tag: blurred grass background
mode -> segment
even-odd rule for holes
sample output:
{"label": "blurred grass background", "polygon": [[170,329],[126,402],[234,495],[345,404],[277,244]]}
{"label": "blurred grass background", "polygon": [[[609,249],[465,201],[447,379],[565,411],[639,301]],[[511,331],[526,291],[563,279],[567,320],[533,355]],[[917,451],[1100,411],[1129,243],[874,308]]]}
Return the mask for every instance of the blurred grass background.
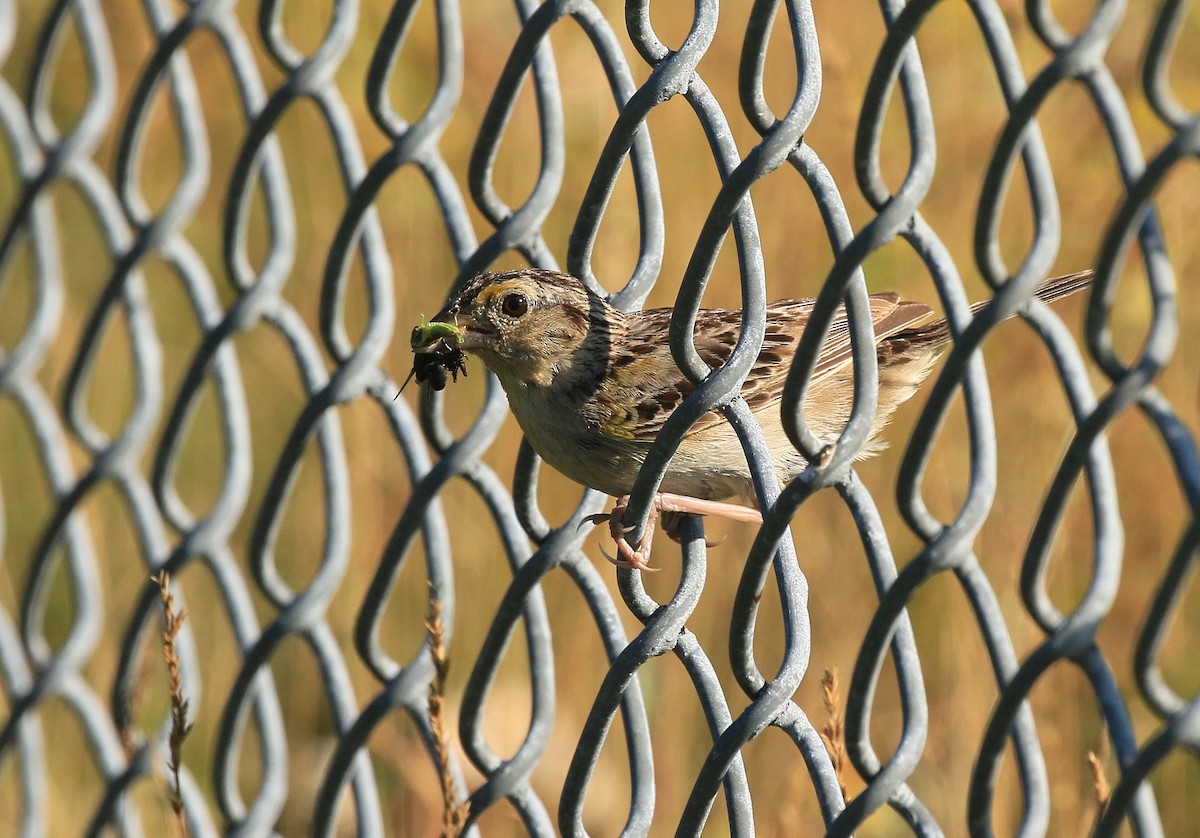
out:
{"label": "blurred grass background", "polygon": [[[1017,589],[1023,547],[1070,433],[1069,411],[1048,354],[1023,322],[997,328],[985,346],[1000,452],[998,495],[975,548],[996,590],[1020,658],[1043,639]],[[931,14],[918,36],[938,130],[937,172],[921,211],[953,253],[973,299],[987,294],[972,258],[973,221],[985,167],[1005,115],[1001,95],[967,4],[945,2]],[[925,671],[932,723],[924,759],[909,782],[951,835],[965,834],[965,787],[996,695],[982,643],[960,586],[946,574],[924,585],[910,610]],[[1184,527],[1186,509],[1166,452],[1147,420],[1130,411],[1110,428],[1127,546],[1121,591],[1098,636],[1144,741],[1160,724],[1141,701],[1132,677],[1132,651],[1144,614]],[[846,684],[876,600],[853,522],[837,496],[824,492],[802,507],[793,525],[800,562],[811,583],[812,661],[796,699],[818,726],[823,722],[819,672],[837,666]],[[376,405],[361,399],[339,409],[353,480],[352,563],[327,613],[363,705],[379,688],[352,648],[353,623],[378,558],[409,494],[401,454]],[[1091,266],[1122,194],[1111,145],[1084,89],[1062,84],[1039,113],[1063,212],[1059,273]],[[860,102],[884,30],[875,5],[816,1],[825,82],[821,106],[806,136],[836,177],[856,228],[874,215],[855,187],[851,155]],[[299,231],[293,273],[283,293],[315,331],[321,271],[346,200],[327,128],[312,102],[299,102],[278,125]],[[395,273],[397,337],[385,367],[398,382],[408,373],[407,326],[439,307],[456,267],[436,204],[416,172],[401,170],[377,200]],[[1054,786],[1051,835],[1084,835],[1097,811],[1086,752],[1104,750],[1094,695],[1076,666],[1060,663],[1041,679],[1031,698]],[[666,205],[667,245],[661,278],[647,305],[670,305],[718,183],[704,137],[687,103],[676,98],[653,111],[649,123]],[[550,810],[607,663],[585,602],[561,572],[544,583],[554,636],[557,698],[554,735],[532,779]],[[616,112],[596,58],[578,26],[564,20],[551,35],[563,91],[568,171],[544,236],[561,263],[583,191]],[[1156,203],[1179,284],[1180,341],[1158,384],[1190,428],[1200,426],[1200,297],[1192,280],[1200,266],[1200,166],[1191,160],[1170,173]],[[457,596],[449,692],[453,709],[510,575],[479,497],[461,480],[443,493],[455,547]],[[233,340],[245,383],[253,435],[253,492],[230,544],[244,567],[249,534],[266,483],[305,398],[290,352],[276,333],[261,325]],[[213,165],[207,191],[185,234],[209,267],[225,305],[236,297],[223,275],[220,236],[230,171],[247,133],[227,59],[210,33],[198,32],[184,50],[198,78]],[[669,835],[709,746],[701,709],[681,665],[668,655],[639,672],[655,741],[658,824]],[[833,259],[814,202],[797,174],[783,168],[754,187],[771,297],[815,295]],[[0,400],[0,483],[6,491],[0,606],[16,615],[28,578],[28,559],[55,506],[27,424],[10,400]],[[126,498],[103,485],[82,504],[104,584],[105,635],[82,674],[102,696],[110,691],[126,615],[149,575]],[[67,297],[55,340],[38,379],[57,400],[85,321],[114,265],[94,215],[71,185],[51,186]],[[278,831],[289,836],[306,831],[313,794],[334,741],[329,710],[311,686],[320,675],[306,645],[293,637],[272,658],[288,731],[290,793]],[[240,658],[216,586],[199,562],[180,575],[189,621],[201,644],[203,681],[184,761],[211,796],[213,737]],[[440,149],[461,183],[484,110],[520,25],[510,3],[464,3],[465,85]],[[408,720],[397,713],[372,739],[372,754],[389,824],[397,835],[435,835],[441,807],[436,774]],[[770,729],[744,751],[761,835],[816,834],[821,820],[801,762],[784,736]],[[78,833],[104,790],[71,709],[53,700],[40,713],[49,763],[48,807],[54,835]],[[709,531],[728,540],[711,553],[708,585],[690,626],[713,658],[736,712],[745,704],[726,664],[729,612],[751,528],[712,523]],[[144,9],[135,0],[104,0],[102,6],[118,71],[118,107],[94,160],[111,176],[122,119],[155,42]],[[164,358],[164,391],[171,400],[202,335],[174,269],[154,255],[142,262]],[[274,550],[287,583],[299,587],[317,570],[324,504],[316,452],[309,450]],[[1170,138],[1145,101],[1138,79],[1154,9],[1132,3],[1106,57],[1149,155]],[[388,148],[362,101],[366,71],[389,5],[364,0],[355,38],[335,77],[370,162]],[[738,109],[736,69],[750,3],[730,3],[699,71],[724,108],[743,154],[758,139]],[[135,397],[126,326],[117,318],[107,332],[88,391],[88,407],[100,426],[113,433],[124,425]],[[528,727],[530,696],[523,638],[516,637],[485,708],[487,739],[502,756],[516,751]],[[177,483],[192,509],[208,509],[219,485],[224,438],[211,386],[190,429]],[[1057,607],[1068,611],[1086,590],[1091,570],[1091,529],[1086,492],[1078,487],[1055,545],[1048,583]],[[398,111],[415,120],[432,97],[437,54],[431,5],[418,11],[390,90]],[[515,207],[538,175],[538,126],[532,93],[523,91],[495,168],[498,194]],[[879,504],[900,563],[920,548],[898,515],[893,491],[899,458],[923,396],[899,412],[889,434],[892,448],[859,468]],[[602,227],[594,258],[595,275],[615,289],[635,263],[639,238],[631,178],[626,170]],[[138,177],[150,207],[162,207],[180,181],[180,145],[167,96],[159,92]],[[962,501],[967,480],[966,426],[957,407],[941,437],[923,488],[931,511],[948,520]],[[427,595],[421,561],[410,555],[380,632],[390,655],[406,661],[419,649]],[[591,786],[584,815],[593,835],[615,834],[622,826],[629,793],[622,736],[614,730]],[[1200,766],[1177,753],[1152,777],[1168,835],[1196,835]],[[1184,696],[1200,690],[1200,612],[1194,583],[1177,612],[1162,658],[1167,679]],[[869,287],[936,302],[932,281],[905,243],[896,241],[867,260]],[[1123,359],[1137,356],[1149,321],[1149,301],[1135,247],[1110,321]],[[23,333],[32,304],[33,264],[25,241],[0,282],[0,346],[10,349]],[[50,98],[60,131],[75,125],[91,87],[76,31],[62,44]],[[24,96],[49,3],[17,0],[17,38],[2,78]],[[1170,77],[1185,105],[1200,106],[1199,15],[1191,12]],[[321,41],[334,7],[327,1],[283,6],[284,31],[306,53]],[[1010,266],[1018,263],[1031,238],[1027,196],[1018,176],[1006,202],[1000,243]],[[782,114],[796,85],[790,42],[777,25],[767,62],[767,100]],[[889,665],[876,700],[872,742],[886,759],[902,721]],[[158,648],[148,645],[139,724],[152,731],[168,710]],[[768,673],[781,657],[779,609],[770,585],[759,616],[756,653]],[[893,101],[884,142],[884,174],[897,187],[909,158],[903,116]],[[1003,5],[1028,77],[1049,60],[1015,0]],[[579,487],[544,468],[540,498],[552,522],[564,520],[578,500]],[[1010,835],[1020,817],[1020,790],[1010,756],[1001,775],[994,827]],[[475,374],[446,398],[452,428],[465,429],[481,402],[483,377]],[[652,22],[668,47],[681,44],[692,16],[685,4],[654,3]],[[57,572],[46,636],[60,642],[75,614],[66,574]],[[737,305],[736,257],[726,244],[705,304]],[[269,91],[285,81],[258,38],[255,3],[237,7]],[[0,772],[0,834],[14,827],[20,799],[16,766],[7,759]],[[511,475],[520,432],[510,420],[485,459],[503,478]],[[662,542],[647,588],[665,600],[678,580],[671,548]],[[9,219],[20,194],[13,158],[6,148],[0,173],[0,211]],[[169,826],[162,789],[147,781],[137,791],[149,825]],[[499,804],[479,823],[488,835],[522,834],[516,814]],[[859,834],[873,836],[909,834],[896,815],[883,810]],[[1056,4],[1070,32],[1085,26],[1092,4]],[[258,787],[257,753],[247,744],[240,781],[247,797]],[[347,306],[352,333],[366,310],[362,285],[350,282]],[[1085,302],[1077,297],[1055,307],[1078,334]],[[705,834],[726,834],[724,802],[718,799]],[[251,224],[251,254],[266,251],[261,213]],[[625,41],[620,2],[598,3]],[[646,79],[646,65],[627,47],[636,80]],[[260,621],[276,616],[255,590]],[[83,449],[72,440],[76,469],[87,467]],[[160,437],[145,447],[146,472]],[[479,237],[490,229],[472,208]],[[586,551],[600,559],[595,534]]]}

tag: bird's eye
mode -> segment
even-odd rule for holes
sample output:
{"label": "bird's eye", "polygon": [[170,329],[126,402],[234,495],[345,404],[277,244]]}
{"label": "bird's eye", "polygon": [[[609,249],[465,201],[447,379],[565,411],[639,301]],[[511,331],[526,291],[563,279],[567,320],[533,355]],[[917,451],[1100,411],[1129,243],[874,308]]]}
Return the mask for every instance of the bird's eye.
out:
{"label": "bird's eye", "polygon": [[528,310],[528,301],[525,295],[520,293],[510,293],[503,298],[501,302],[501,309],[503,314],[512,318],[517,318],[523,316]]}

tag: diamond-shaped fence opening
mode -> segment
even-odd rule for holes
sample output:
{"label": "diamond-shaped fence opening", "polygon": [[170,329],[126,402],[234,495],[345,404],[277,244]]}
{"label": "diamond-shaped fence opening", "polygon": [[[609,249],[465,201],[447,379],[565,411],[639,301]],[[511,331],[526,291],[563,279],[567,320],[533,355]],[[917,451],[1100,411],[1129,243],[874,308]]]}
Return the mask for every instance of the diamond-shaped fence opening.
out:
{"label": "diamond-shaped fence opening", "polygon": [[[1187,4],[906,3],[605,1],[239,3],[222,0],[0,0],[0,500],[0,834],[246,834],[857,834],[1186,835],[1200,818],[1200,685],[1191,650],[1200,640],[1193,576],[1200,547],[1197,371],[1200,186],[1200,15]],[[653,577],[599,561],[608,536],[578,525],[605,500],[541,466],[480,362],[446,391],[412,387],[395,399],[412,362],[408,330],[478,272],[521,265],[566,271],[605,292],[619,309],[670,305],[681,328],[661,337],[697,388],[687,410],[719,410],[737,427],[764,519],[762,527],[686,518],[680,551],[659,537]],[[856,461],[878,406],[869,292],[893,289],[945,312],[954,338],[943,362],[887,430],[888,451]],[[764,340],[764,303],[780,297],[817,299],[778,407],[790,439],[814,466],[779,486],[757,417],[737,394]],[[844,304],[857,379],[852,417],[834,446],[807,427],[801,408],[825,328]],[[743,310],[741,343],[717,374],[699,362],[686,326],[700,305]],[[627,519],[638,527],[688,423],[666,425],[638,475]],[[1043,278],[1093,267],[1089,292],[1050,307],[1031,298]],[[163,570],[176,622],[164,642]]]}

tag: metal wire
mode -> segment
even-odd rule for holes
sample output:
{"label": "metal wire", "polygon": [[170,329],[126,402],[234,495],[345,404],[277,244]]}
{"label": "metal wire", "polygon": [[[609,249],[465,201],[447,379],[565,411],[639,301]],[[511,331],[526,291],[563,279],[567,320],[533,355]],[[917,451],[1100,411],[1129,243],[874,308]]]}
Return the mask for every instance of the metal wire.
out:
{"label": "metal wire", "polygon": [[[372,735],[398,712],[411,718],[436,764],[427,697],[434,670],[429,645],[399,661],[380,642],[382,616],[417,541],[450,633],[456,621],[454,558],[440,498],[447,484],[464,480],[486,505],[513,573],[462,694],[459,741],[483,781],[469,790],[469,832],[490,808],[507,800],[530,835],[585,835],[584,809],[605,740],[619,719],[628,757],[627,835],[656,830],[654,755],[639,670],[657,656],[675,654],[692,682],[712,740],[675,831],[698,835],[722,795],[730,835],[754,834],[754,810],[742,749],[771,725],[785,734],[804,763],[829,835],[848,835],[887,805],[918,835],[955,834],[906,783],[922,760],[932,720],[908,604],[936,576],[952,576],[970,604],[999,695],[977,753],[966,809],[971,835],[991,835],[998,771],[1011,746],[1021,789],[1020,835],[1047,835],[1053,786],[1027,697],[1056,662],[1076,664],[1092,689],[1121,772],[1094,834],[1112,836],[1125,821],[1142,837],[1164,834],[1147,775],[1172,753],[1200,754],[1200,695],[1180,695],[1161,673],[1160,652],[1200,550],[1200,462],[1194,437],[1153,381],[1173,354],[1179,329],[1173,275],[1154,211],[1154,195],[1173,170],[1200,155],[1200,122],[1171,87],[1169,68],[1187,6],[1179,0],[1161,3],[1143,64],[1144,95],[1170,139],[1145,160],[1125,99],[1105,61],[1125,4],[1101,1],[1077,36],[1065,33],[1044,1],[1029,0],[1024,10],[1049,59],[1026,80],[1002,8],[989,0],[968,3],[1009,110],[991,157],[975,225],[975,262],[996,295],[974,318],[951,251],[920,213],[937,161],[930,96],[915,39],[935,0],[881,0],[888,35],[874,60],[854,145],[855,174],[874,215],[856,231],[828,168],[804,138],[822,94],[822,61],[811,7],[800,0],[754,0],[737,73],[742,114],[760,140],[742,153],[726,114],[697,69],[724,22],[716,0],[695,0],[688,35],[672,50],[653,29],[650,0],[627,0],[622,34],[592,0],[516,0],[521,31],[495,84],[466,173],[452,171],[438,146],[459,108],[469,44],[454,0],[432,0],[432,22],[420,23],[417,0],[395,1],[375,39],[364,103],[388,147],[369,160],[337,73],[362,22],[360,0],[336,0],[318,45],[305,51],[289,40],[282,1],[262,0],[253,33],[235,2],[142,0],[154,46],[120,115],[111,10],[97,0],[58,0],[37,13],[0,0],[0,118],[15,197],[4,207],[0,284],[28,283],[32,302],[0,359],[0,397],[16,408],[54,506],[27,552],[6,551],[16,610],[0,604],[0,677],[7,706],[0,742],[21,811],[4,816],[23,836],[47,833],[54,792],[45,754],[45,708],[61,702],[84,732],[81,744],[104,786],[89,830],[147,831],[131,793],[167,753],[168,725],[130,737],[146,641],[158,617],[158,589],[146,581],[130,614],[112,614],[100,597],[102,567],[141,561],[141,575],[205,568],[241,653],[226,694],[207,689],[198,676],[205,643],[186,623],[179,650],[193,714],[215,701],[220,719],[208,784],[181,767],[185,814],[193,834],[272,834],[296,785],[272,664],[287,639],[302,640],[321,678],[311,700],[327,707],[336,744],[312,786],[312,832],[332,835],[348,788],[358,833],[384,835],[386,806],[367,749]],[[494,378],[471,428],[458,435],[444,422],[442,395],[428,390],[414,415],[380,364],[397,341],[395,278],[376,206],[382,189],[402,170],[418,172],[436,202],[459,269],[450,291],[512,251],[538,267],[558,268],[542,230],[563,184],[567,124],[549,34],[574,22],[597,56],[618,111],[573,223],[565,268],[600,289],[591,257],[622,168],[632,171],[639,230],[637,263],[621,283],[604,276],[615,306],[637,309],[660,277],[665,247],[664,212],[648,117],[673,98],[685,101],[706,138],[721,181],[678,287],[669,340],[677,364],[698,387],[666,423],[636,481],[629,520],[639,532],[670,458],[696,418],[717,408],[732,422],[751,465],[764,523],[746,559],[730,616],[730,671],[744,695],[727,696],[714,661],[686,625],[705,587],[706,551],[701,523],[685,522],[680,586],[667,603],[653,600],[634,571],[619,571],[620,605],[581,546],[580,522],[604,500],[590,491],[570,519],[554,526],[539,509],[537,455],[523,445],[511,485],[482,461],[508,412]],[[1023,557],[1020,594],[1044,638],[1020,657],[973,545],[996,500],[998,450],[980,345],[994,326],[1014,312],[1028,320],[1053,358],[1076,424]],[[898,570],[878,506],[852,467],[876,415],[876,360],[863,262],[897,236],[925,263],[949,318],[955,342],[925,401],[898,475],[898,507],[924,546]],[[846,725],[848,755],[867,786],[847,804],[824,743],[794,696],[810,658],[809,589],[787,527],[800,506],[825,487],[841,497],[858,531],[879,599],[851,677]],[[766,274],[751,189],[781,166],[796,170],[819,207],[835,257],[788,379],[782,407],[788,437],[813,465],[787,486],[778,486],[761,428],[738,393],[765,336]],[[1134,676],[1160,727],[1141,738],[1095,635],[1119,591],[1125,547],[1108,431],[1126,409],[1137,409],[1161,438],[1188,508],[1178,548],[1139,631]],[[1054,266],[1061,230],[1054,178],[1036,120],[1049,95],[1069,83],[1088,95],[1116,157],[1125,198],[1105,234],[1085,328],[1087,356],[1109,381],[1097,394],[1071,332],[1030,293]],[[381,413],[404,458],[412,488],[356,613],[353,663],[326,613],[345,583],[350,555],[351,471],[338,409],[362,401]],[[552,624],[540,583],[559,570],[585,601],[609,659],[552,812],[531,778],[548,745],[556,702]],[[346,202],[325,259],[316,324],[285,294],[302,237],[280,140],[285,115],[310,102],[332,147]],[[281,337],[304,388],[301,411],[274,417],[285,438],[258,505],[251,505],[254,395],[243,384],[237,337],[256,329]],[[856,400],[844,434],[826,454],[801,412],[818,350],[837,307],[845,304],[853,340]],[[284,581],[274,546],[303,459],[311,451],[320,466],[324,536],[316,569],[301,588]],[[727,364],[711,371],[693,346],[692,325],[728,235],[737,251],[744,330]],[[1068,614],[1045,591],[1051,543],[1075,483],[1083,481],[1095,535],[1087,588]],[[64,257],[73,233],[59,221],[64,188],[82,200],[111,257],[84,323],[64,320]],[[228,183],[214,183],[195,51],[212,53],[232,73],[246,130]],[[163,387],[163,340],[144,272],[160,262],[178,279],[201,337],[176,393]],[[965,406],[970,442],[966,497],[953,515],[935,516],[922,493],[937,432],[955,398]],[[482,724],[500,666],[519,630],[525,642],[533,709],[516,751],[505,757]],[[494,184],[499,150],[524,87],[536,100],[540,160],[528,198],[510,207]],[[184,449],[204,394],[216,397],[223,454],[213,500],[203,507],[184,501],[176,482]],[[90,415],[92,373],[105,333],[127,331],[133,407],[114,433]],[[1143,348],[1127,361],[1113,349],[1114,286],[1135,241],[1153,304]],[[416,120],[403,119],[392,101],[398,57],[416,25],[435,28],[434,94]],[[104,554],[81,508],[106,485],[121,498],[141,556]],[[1014,268],[1001,257],[998,220],[1018,164],[1028,192],[1033,238]],[[766,104],[766,46],[774,26],[784,27],[795,58],[795,89],[782,115]],[[85,103],[67,126],[51,95],[68,36],[75,39],[88,76]],[[893,91],[899,95],[912,153],[898,188],[882,176],[883,123]],[[903,713],[899,738],[885,758],[871,739],[874,698],[889,660]],[[761,594],[772,575],[778,594],[785,651],[767,672],[754,653]],[[169,196],[147,199],[146,155],[162,134],[178,142],[181,166]],[[224,195],[218,277],[196,249],[198,205],[214,190]],[[115,631],[121,648],[108,697],[93,679],[98,646]],[[56,574],[70,586],[69,625],[51,639],[45,629]],[[62,391],[47,392],[44,365],[51,346],[73,346]],[[7,63],[16,42],[35,42],[25,83]],[[346,325],[350,282],[367,300],[362,327]],[[355,694],[351,663],[374,675],[373,694]],[[478,241],[461,183],[491,231]],[[627,42],[647,66],[640,85],[622,50]],[[252,528],[245,556],[231,546],[238,525]],[[19,514],[20,490],[8,484],[5,518]],[[633,639],[621,627],[621,608],[644,625]],[[245,780],[248,749],[260,767],[253,782]],[[164,95],[168,119],[151,118]]]}

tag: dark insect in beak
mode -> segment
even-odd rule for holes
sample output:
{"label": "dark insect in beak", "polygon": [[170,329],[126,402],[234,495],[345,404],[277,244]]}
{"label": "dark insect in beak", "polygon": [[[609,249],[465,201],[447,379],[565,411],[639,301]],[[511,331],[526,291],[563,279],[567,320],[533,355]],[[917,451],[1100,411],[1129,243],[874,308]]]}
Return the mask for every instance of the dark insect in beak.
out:
{"label": "dark insect in beak", "polygon": [[443,340],[438,340],[422,351],[415,354],[413,367],[397,394],[397,398],[414,376],[419,383],[428,382],[434,390],[441,391],[446,387],[448,373],[455,383],[459,373],[466,377],[465,354],[462,349]]}

